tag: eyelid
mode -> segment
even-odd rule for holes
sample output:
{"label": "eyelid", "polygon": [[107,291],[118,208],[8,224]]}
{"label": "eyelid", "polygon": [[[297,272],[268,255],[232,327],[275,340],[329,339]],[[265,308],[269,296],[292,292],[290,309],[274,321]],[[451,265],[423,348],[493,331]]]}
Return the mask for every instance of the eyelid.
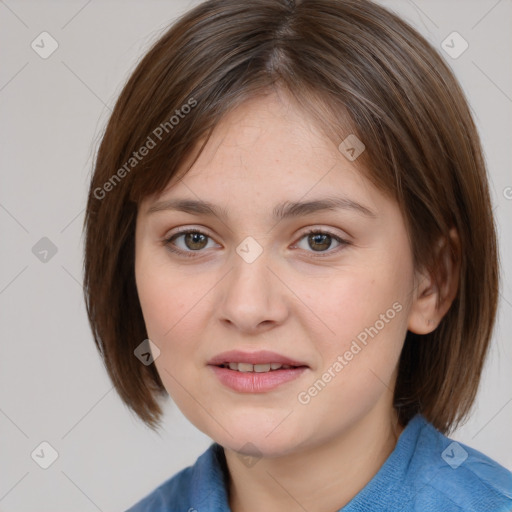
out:
{"label": "eyelid", "polygon": [[201,226],[197,227],[193,225],[191,226],[183,226],[176,228],[177,229],[171,233],[173,234],[166,234],[163,238],[163,240],[167,240],[179,234],[185,234],[190,232],[194,232],[200,233],[209,237],[213,239],[214,237],[210,235],[208,229]]}

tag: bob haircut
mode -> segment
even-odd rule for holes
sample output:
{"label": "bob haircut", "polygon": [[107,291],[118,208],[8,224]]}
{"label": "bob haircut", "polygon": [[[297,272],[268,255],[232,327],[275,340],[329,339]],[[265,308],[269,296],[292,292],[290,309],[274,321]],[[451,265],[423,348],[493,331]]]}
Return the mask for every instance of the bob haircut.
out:
{"label": "bob haircut", "polygon": [[[248,99],[282,90],[338,145],[350,134],[355,134],[367,147],[355,164],[382,192],[397,202],[404,217],[416,268],[427,271],[436,279],[436,242],[445,237],[453,257],[460,261],[459,290],[449,310],[435,331],[421,336],[408,331],[400,360],[393,402],[403,426],[418,412],[445,434],[466,419],[476,395],[495,320],[498,295],[498,263],[496,235],[481,143],[460,85],[437,51],[416,31],[391,12],[367,0],[251,0],[207,0],[186,13],[157,40],[137,66],[121,92],[100,143],[91,180],[85,219],[84,296],[94,339],[112,381],[124,403],[155,431],[161,422],[162,410],[158,398],[167,394],[154,364],[142,365],[133,352],[147,336],[134,276],[134,235],[139,203],[145,198],[160,193],[171,181],[181,179],[193,164],[223,116]],[[452,227],[458,232],[460,251],[448,235]]]}

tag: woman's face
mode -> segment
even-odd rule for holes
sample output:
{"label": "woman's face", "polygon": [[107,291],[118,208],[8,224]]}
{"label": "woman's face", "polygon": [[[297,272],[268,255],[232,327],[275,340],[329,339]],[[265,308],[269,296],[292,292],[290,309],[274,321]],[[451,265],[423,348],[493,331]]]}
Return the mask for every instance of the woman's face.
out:
{"label": "woman's face", "polygon": [[[392,396],[397,364],[407,329],[415,276],[406,229],[397,204],[377,190],[342,152],[315,129],[311,121],[284,98],[273,95],[248,101],[223,119],[197,162],[180,182],[170,184],[160,196],[148,198],[140,206],[136,229],[136,282],[149,339],[161,350],[154,363],[166,388],[185,416],[198,428],[226,448],[238,450],[245,445],[265,456],[276,456],[325,443],[349,431],[367,416],[392,417]],[[315,208],[328,199],[339,202],[333,209]],[[296,363],[292,369],[279,369],[276,364],[285,361]],[[178,201],[188,201],[181,210],[171,208]],[[243,354],[220,355],[233,350]],[[229,362],[233,369],[217,366]],[[178,234],[181,229],[196,233]],[[311,203],[302,207],[293,203]]]}

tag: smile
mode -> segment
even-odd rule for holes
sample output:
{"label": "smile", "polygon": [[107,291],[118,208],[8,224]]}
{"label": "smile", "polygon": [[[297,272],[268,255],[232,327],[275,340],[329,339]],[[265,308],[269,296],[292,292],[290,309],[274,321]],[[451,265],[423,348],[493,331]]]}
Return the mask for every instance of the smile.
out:
{"label": "smile", "polygon": [[282,368],[285,369],[295,368],[289,365],[278,363],[255,364],[230,362],[231,363],[225,363],[219,366],[223,368],[228,368],[235,371],[244,372],[252,372],[261,373],[278,370]]}
{"label": "smile", "polygon": [[223,386],[240,393],[262,393],[271,391],[279,387],[300,377],[309,368],[305,366],[294,367],[277,363],[257,364],[253,365],[248,363],[228,363],[215,366],[209,365],[215,376]]}

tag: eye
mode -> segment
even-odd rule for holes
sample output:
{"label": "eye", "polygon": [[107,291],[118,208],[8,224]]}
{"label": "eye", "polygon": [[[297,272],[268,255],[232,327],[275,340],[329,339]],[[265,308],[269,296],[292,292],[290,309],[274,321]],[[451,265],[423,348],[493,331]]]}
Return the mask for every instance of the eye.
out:
{"label": "eye", "polygon": [[[195,256],[192,253],[201,251],[203,249],[208,248],[207,243],[210,236],[196,229],[187,229],[174,234],[164,240],[164,243],[171,252],[182,254],[186,256]],[[182,244],[176,244],[175,242],[181,239]]]}
{"label": "eye", "polygon": [[[308,247],[312,248],[314,253],[328,253],[325,255],[330,255],[344,246],[349,245],[349,242],[331,232],[318,229],[311,229],[302,236],[300,240],[304,240]],[[331,247],[333,241],[338,244],[334,251],[325,251]],[[308,251],[307,247],[299,247]],[[324,254],[318,254],[318,256],[324,256]]]}
{"label": "eye", "polygon": [[[208,246],[208,242],[212,238],[198,229],[185,229],[164,239],[163,243],[171,252],[189,257],[193,257],[203,249],[212,248]],[[315,256],[321,257],[330,255],[351,243],[328,231],[317,229],[312,229],[303,234],[297,246],[305,239],[307,245],[314,250],[310,251],[307,247],[298,247],[309,252],[317,253]],[[336,250],[327,251],[331,246],[334,241],[337,245]],[[180,241],[180,243],[175,242]]]}

